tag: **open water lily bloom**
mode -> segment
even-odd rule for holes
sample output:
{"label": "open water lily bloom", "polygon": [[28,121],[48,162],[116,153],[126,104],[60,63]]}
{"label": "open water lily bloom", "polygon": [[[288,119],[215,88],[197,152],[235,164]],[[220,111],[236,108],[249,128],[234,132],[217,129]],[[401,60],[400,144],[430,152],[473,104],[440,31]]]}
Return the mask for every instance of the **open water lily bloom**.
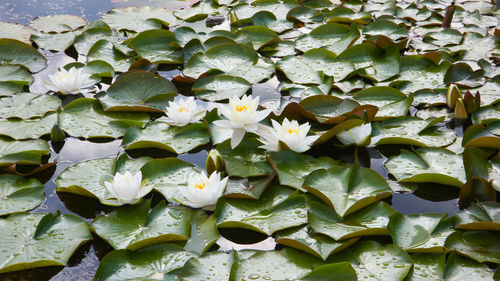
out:
{"label": "open water lily bloom", "polygon": [[68,70],[61,68],[54,74],[48,76],[50,81],[45,81],[45,85],[48,89],[52,91],[57,92],[64,94],[77,94],[81,92],[85,88],[92,86],[95,83],[90,79],[91,75],[87,73],[85,73],[83,68],[77,68],[73,67]]}
{"label": "open water lily bloom", "polygon": [[205,110],[196,104],[194,97],[187,97],[178,100],[177,102],[169,102],[169,105],[166,109],[166,121],[169,125],[178,126],[185,126],[191,123],[195,123],[205,116]]}
{"label": "open water lily bloom", "polygon": [[301,125],[295,120],[289,121],[286,117],[280,125],[276,120],[271,120],[273,126],[272,128],[268,127],[260,132],[261,137],[260,141],[265,145],[259,146],[269,151],[280,151],[280,142],[284,143],[289,149],[300,153],[309,150],[311,146],[320,136],[307,136],[310,129],[310,126],[308,122]]}
{"label": "open water lily bloom", "polygon": [[104,183],[109,195],[107,199],[111,205],[115,205],[134,204],[140,202],[141,199],[152,190],[153,185],[146,185],[146,180],[142,182],[142,173],[139,171],[134,175],[128,171],[123,174],[117,172],[111,181],[105,181]]}
{"label": "open water lily bloom", "polygon": [[214,124],[219,127],[232,129],[231,144],[232,148],[235,148],[242,140],[246,132],[257,132],[258,123],[264,119],[270,114],[270,110],[266,110],[258,111],[259,97],[253,98],[245,95],[240,99],[236,97],[229,98],[229,103],[218,107],[218,112],[224,116],[227,120],[218,120],[214,121]]}
{"label": "open water lily bloom", "polygon": [[203,170],[200,174],[189,179],[187,186],[181,186],[180,191],[184,198],[178,200],[181,204],[196,208],[209,207],[215,205],[217,202],[218,198],[222,196],[226,187],[228,180],[228,176],[221,180],[219,172],[213,172],[208,178]]}
{"label": "open water lily bloom", "polygon": [[354,144],[360,146],[358,145],[363,145],[368,142],[369,137],[370,139],[372,128],[371,123],[367,123],[362,125],[354,127],[346,131],[344,131],[340,133],[336,136],[339,141],[345,145],[349,145]]}

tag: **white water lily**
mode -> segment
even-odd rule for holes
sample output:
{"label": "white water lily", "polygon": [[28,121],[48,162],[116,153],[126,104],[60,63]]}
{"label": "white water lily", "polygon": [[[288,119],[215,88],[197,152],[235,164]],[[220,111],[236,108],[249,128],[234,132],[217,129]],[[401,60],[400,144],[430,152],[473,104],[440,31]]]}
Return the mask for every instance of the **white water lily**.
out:
{"label": "white water lily", "polygon": [[345,145],[349,145],[353,144],[358,145],[362,145],[366,143],[370,137],[371,135],[372,128],[371,123],[367,123],[362,125],[354,127],[346,131],[344,131],[336,135],[337,139]]}
{"label": "white water lily", "polygon": [[90,79],[91,75],[87,73],[84,73],[84,68],[77,68],[73,67],[68,70],[61,68],[54,74],[48,76],[50,81],[45,81],[46,87],[50,90],[55,92],[59,92],[63,94],[77,94],[81,92],[85,88],[92,86],[95,83]]}
{"label": "white water lily", "polygon": [[151,185],[146,185],[146,181],[142,181],[142,173],[139,171],[134,175],[128,171],[123,174],[117,172],[111,181],[105,181],[104,183],[109,195],[110,202],[114,204],[120,205],[127,204],[134,204],[139,202],[144,195],[148,194],[152,190],[153,186]]}
{"label": "white water lily", "polygon": [[214,125],[224,128],[232,129],[231,143],[231,147],[234,148],[241,142],[246,132],[256,132],[258,127],[258,123],[268,116],[271,110],[266,110],[258,111],[259,97],[254,98],[244,95],[241,99],[234,97],[230,98],[228,104],[223,106],[218,107],[219,112],[228,120],[220,120],[214,121]]}
{"label": "white water lily", "polygon": [[280,125],[276,120],[271,120],[273,127],[267,127],[267,129],[260,132],[261,136],[260,141],[265,145],[259,146],[269,151],[280,151],[279,141],[283,143],[290,149],[300,153],[308,150],[311,146],[320,136],[307,136],[310,126],[308,122],[301,125],[295,120],[289,121],[286,117]]}
{"label": "white water lily", "polygon": [[219,172],[213,172],[208,178],[204,171],[203,171],[198,175],[193,177],[188,180],[188,186],[180,186],[180,191],[184,198],[179,200],[183,204],[195,208],[207,207],[215,205],[219,197],[221,197],[226,187],[228,180],[228,176],[221,180]]}
{"label": "white water lily", "polygon": [[166,121],[169,125],[180,126],[184,126],[191,123],[195,123],[205,116],[205,110],[196,104],[194,97],[187,97],[181,99],[176,102],[169,102],[169,105],[166,109]]}

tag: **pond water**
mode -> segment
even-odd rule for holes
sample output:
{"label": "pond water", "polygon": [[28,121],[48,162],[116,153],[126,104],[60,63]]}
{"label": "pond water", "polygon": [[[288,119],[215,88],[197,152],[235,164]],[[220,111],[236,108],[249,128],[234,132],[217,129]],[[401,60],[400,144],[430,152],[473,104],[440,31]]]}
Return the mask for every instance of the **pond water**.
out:
{"label": "pond water", "polygon": [[[85,198],[69,194],[55,194],[55,180],[61,171],[81,161],[105,157],[113,157],[124,152],[120,145],[121,139],[108,142],[94,142],[72,138],[68,138],[62,143],[51,143],[51,153],[48,162],[57,162],[55,172],[45,185],[46,201],[32,212],[54,212],[59,211],[76,215],[90,222],[99,214],[111,210],[102,207],[97,200]],[[33,17],[50,14],[74,14],[85,18],[90,21],[98,19],[100,15],[113,8],[118,7],[147,5],[179,8],[187,5],[190,2],[179,1],[125,0],[78,0],[68,1],[40,0],[2,0],[0,4],[0,21],[13,22],[27,24]],[[0,275],[0,280],[91,280],[99,264],[99,260],[112,249],[106,242],[94,235],[94,240],[80,248],[70,261],[69,266],[43,268]],[[440,185],[421,185],[416,193],[396,193],[387,200],[396,210],[405,214],[430,212],[454,214],[458,211],[457,203],[458,189]],[[222,232],[224,236],[216,243],[220,250],[241,249],[258,249],[267,250],[274,249],[276,245],[273,238],[254,233],[229,229]],[[386,178],[389,177],[383,165],[390,153],[399,153],[399,148],[385,155],[373,149],[359,151],[363,166],[370,167]],[[261,96],[267,103],[271,103],[279,99],[278,82],[276,78],[265,83],[254,85],[252,89],[252,94]],[[204,168],[207,151],[201,150],[195,153],[177,156],[182,159]],[[353,151],[348,149],[326,152],[329,156],[349,162],[353,162]],[[440,190],[439,196],[431,196],[427,190]],[[248,238],[244,243],[231,238],[240,236]],[[171,77],[173,72],[168,71],[159,73],[166,77]],[[161,195],[153,194],[153,202],[160,199]],[[325,153],[324,147],[320,147],[321,153]],[[314,149],[310,154],[314,155]]]}

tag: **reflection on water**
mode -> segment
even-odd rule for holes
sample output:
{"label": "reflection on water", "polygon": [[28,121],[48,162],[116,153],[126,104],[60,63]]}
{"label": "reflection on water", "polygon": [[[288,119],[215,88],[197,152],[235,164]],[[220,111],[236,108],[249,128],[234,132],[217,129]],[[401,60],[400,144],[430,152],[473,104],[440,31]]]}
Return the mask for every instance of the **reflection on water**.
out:
{"label": "reflection on water", "polygon": [[459,211],[457,204],[458,199],[453,199],[445,201],[434,202],[423,199],[419,197],[412,193],[394,193],[392,197],[392,206],[395,210],[400,212],[404,214],[425,213],[433,212],[443,214],[448,213],[449,217]]}
{"label": "reflection on water", "polygon": [[269,237],[266,239],[262,241],[252,244],[238,244],[229,240],[222,236],[217,240],[217,244],[220,246],[219,250],[222,251],[229,251],[233,249],[236,250],[248,250],[248,249],[268,251],[274,249],[276,245],[275,240],[273,237]]}

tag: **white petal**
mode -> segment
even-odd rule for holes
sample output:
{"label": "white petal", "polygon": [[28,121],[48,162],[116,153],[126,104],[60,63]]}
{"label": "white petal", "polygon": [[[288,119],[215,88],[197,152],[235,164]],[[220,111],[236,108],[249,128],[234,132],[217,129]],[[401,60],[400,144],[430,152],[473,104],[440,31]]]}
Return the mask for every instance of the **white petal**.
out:
{"label": "white petal", "polygon": [[242,140],[245,134],[245,130],[241,129],[234,129],[232,134],[231,141],[231,145],[232,149],[233,149],[239,145],[239,144]]}

